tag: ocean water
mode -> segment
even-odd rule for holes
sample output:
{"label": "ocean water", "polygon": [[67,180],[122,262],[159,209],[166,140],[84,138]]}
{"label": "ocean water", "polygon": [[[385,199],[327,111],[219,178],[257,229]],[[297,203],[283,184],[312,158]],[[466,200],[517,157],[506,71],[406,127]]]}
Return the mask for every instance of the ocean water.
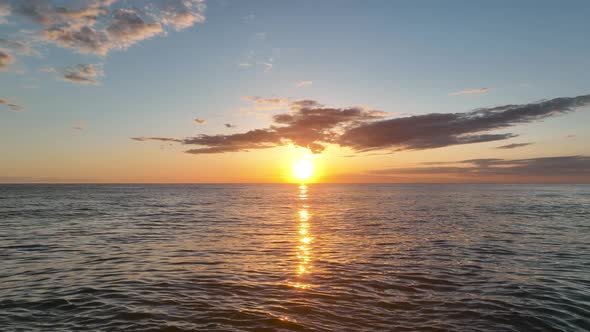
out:
{"label": "ocean water", "polygon": [[590,185],[124,185],[0,185],[0,331],[451,331],[590,331]]}

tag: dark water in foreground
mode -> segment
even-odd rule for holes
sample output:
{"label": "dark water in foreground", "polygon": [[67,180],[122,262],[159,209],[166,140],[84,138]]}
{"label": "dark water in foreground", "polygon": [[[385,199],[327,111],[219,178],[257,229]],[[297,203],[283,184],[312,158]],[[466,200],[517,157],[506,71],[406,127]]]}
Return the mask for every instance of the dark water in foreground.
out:
{"label": "dark water in foreground", "polygon": [[0,329],[4,331],[196,331],[279,330],[358,331],[590,331],[590,185],[312,185],[307,188],[286,185],[0,185]]}

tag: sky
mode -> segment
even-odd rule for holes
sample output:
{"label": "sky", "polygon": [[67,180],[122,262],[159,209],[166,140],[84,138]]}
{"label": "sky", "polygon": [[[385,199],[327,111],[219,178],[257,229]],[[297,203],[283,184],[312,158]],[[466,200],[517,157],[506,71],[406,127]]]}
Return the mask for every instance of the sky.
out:
{"label": "sky", "polygon": [[314,160],[314,182],[390,182],[394,183],[499,182],[590,182],[590,42],[589,1],[427,1],[375,0],[303,1],[173,0],[151,1],[117,0],[0,0],[0,182],[197,183],[247,183],[292,182],[291,165],[302,159]]}

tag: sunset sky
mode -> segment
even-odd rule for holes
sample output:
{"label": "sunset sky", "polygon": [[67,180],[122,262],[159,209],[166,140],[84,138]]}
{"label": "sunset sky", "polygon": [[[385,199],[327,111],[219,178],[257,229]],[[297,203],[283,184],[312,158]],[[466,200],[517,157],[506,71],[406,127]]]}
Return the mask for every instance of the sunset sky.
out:
{"label": "sunset sky", "polygon": [[299,1],[179,0],[151,1],[107,0],[68,1],[0,0],[0,182],[292,182],[291,166],[302,158],[314,161],[316,182],[590,182],[590,20],[589,1],[402,1]]}

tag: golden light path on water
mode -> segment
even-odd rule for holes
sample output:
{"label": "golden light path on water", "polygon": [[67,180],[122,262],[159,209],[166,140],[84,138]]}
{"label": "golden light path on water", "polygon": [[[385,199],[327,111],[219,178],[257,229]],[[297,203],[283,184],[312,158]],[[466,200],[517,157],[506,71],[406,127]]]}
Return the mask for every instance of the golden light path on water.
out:
{"label": "golden light path on water", "polygon": [[299,187],[298,199],[301,204],[298,213],[298,228],[297,257],[296,278],[296,282],[292,283],[292,286],[302,289],[306,289],[311,286],[306,280],[306,275],[311,274],[312,270],[311,259],[311,255],[313,238],[311,232],[310,222],[311,216],[308,203],[307,205],[308,193],[308,186],[302,183]]}

